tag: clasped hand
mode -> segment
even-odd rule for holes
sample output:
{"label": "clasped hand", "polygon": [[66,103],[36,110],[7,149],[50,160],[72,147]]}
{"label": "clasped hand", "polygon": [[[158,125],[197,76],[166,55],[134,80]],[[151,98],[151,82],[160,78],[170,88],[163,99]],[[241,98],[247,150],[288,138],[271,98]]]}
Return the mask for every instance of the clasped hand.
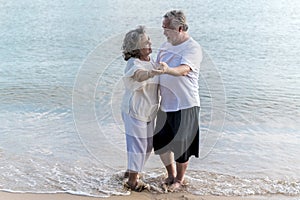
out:
{"label": "clasped hand", "polygon": [[151,69],[151,74],[158,75],[167,73],[167,72],[169,68],[169,66],[164,62],[160,62],[157,68],[152,70]]}

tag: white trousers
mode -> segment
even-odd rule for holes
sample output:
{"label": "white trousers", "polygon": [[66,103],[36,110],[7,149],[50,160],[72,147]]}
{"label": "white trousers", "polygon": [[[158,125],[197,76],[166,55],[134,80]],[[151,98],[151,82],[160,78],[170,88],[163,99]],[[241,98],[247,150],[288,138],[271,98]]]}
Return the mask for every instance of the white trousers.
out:
{"label": "white trousers", "polygon": [[154,120],[149,122],[144,122],[136,119],[132,117],[126,113],[122,113],[122,117],[125,125],[126,140],[127,150],[127,170],[133,171],[136,172],[140,172],[144,169],[143,168],[151,153],[153,145]]}

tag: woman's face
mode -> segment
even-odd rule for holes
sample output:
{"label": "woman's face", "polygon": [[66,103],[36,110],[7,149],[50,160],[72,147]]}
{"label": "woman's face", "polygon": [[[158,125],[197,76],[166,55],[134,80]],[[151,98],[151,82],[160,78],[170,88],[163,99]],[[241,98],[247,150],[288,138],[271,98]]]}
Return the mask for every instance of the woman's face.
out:
{"label": "woman's face", "polygon": [[147,56],[152,53],[151,44],[152,44],[150,39],[149,36],[148,36],[145,34],[141,36],[140,47],[140,52],[141,56]]}

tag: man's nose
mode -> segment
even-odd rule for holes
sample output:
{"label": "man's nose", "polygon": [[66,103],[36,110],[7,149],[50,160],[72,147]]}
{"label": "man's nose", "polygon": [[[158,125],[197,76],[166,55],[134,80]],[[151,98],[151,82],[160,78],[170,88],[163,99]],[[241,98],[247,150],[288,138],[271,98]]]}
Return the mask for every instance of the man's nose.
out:
{"label": "man's nose", "polygon": [[163,33],[166,37],[167,35],[167,31],[168,30],[164,29]]}

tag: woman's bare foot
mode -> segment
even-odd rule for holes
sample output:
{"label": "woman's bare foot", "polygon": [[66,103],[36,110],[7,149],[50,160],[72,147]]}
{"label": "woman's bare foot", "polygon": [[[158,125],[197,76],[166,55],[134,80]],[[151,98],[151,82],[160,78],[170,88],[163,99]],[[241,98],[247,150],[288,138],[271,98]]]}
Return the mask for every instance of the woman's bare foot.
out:
{"label": "woman's bare foot", "polygon": [[[129,178],[129,173],[130,172],[126,171],[124,173],[123,179]],[[144,176],[142,174],[138,174],[137,177],[139,179],[140,179]]]}
{"label": "woman's bare foot", "polygon": [[150,185],[143,182],[143,181],[140,180],[135,183],[131,183],[127,182],[124,183],[124,187],[125,189],[137,192],[142,192],[140,191],[146,190],[150,191]]}

